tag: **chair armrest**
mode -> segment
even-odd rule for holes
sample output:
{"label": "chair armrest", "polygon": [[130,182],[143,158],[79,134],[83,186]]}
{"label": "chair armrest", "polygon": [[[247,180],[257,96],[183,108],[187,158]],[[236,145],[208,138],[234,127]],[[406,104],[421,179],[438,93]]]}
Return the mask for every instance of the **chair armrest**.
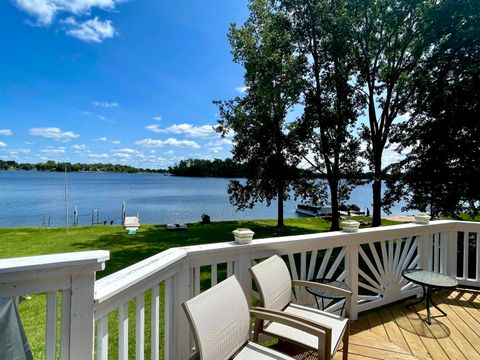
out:
{"label": "chair armrest", "polygon": [[263,313],[268,313],[270,314],[279,316],[301,322],[320,329],[325,333],[333,331],[332,330],[331,326],[326,325],[310,320],[310,319],[293,314],[282,311],[275,310],[259,307],[254,307],[250,310],[253,311],[257,311]]}
{"label": "chair armrest", "polygon": [[296,328],[296,329],[301,330],[318,337],[325,335],[329,333],[331,338],[332,328],[328,326],[322,325],[309,321],[305,321],[306,319],[290,314],[286,314],[283,312],[272,310],[268,310],[261,308],[250,309],[250,315],[256,318],[256,319],[260,319],[278,323]]}
{"label": "chair armrest", "polygon": [[314,288],[318,288],[323,290],[327,290],[346,297],[350,297],[352,295],[352,291],[325,284],[323,284],[311,281],[301,280],[292,280],[292,285],[297,286],[301,286]]}
{"label": "chair armrest", "polygon": [[292,286],[300,286],[314,288],[331,291],[332,292],[345,297],[345,317],[350,318],[352,291],[325,284],[323,284],[311,281],[301,280],[292,280]]}
{"label": "chair armrest", "polygon": [[[330,354],[331,350],[332,328],[328,326],[319,324],[297,316],[274,310],[269,310],[262,308],[255,308],[250,310],[250,315],[258,320],[266,320],[272,322],[276,322],[305,332],[317,337],[318,339],[318,349],[319,359],[321,353]],[[322,339],[323,335],[325,344],[322,344]]]}

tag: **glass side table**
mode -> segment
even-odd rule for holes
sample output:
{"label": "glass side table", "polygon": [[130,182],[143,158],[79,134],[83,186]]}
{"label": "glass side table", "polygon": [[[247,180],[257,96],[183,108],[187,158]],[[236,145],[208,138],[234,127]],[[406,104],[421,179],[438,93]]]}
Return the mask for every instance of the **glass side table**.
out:
{"label": "glass side table", "polygon": [[[324,299],[328,299],[337,300],[345,298],[345,297],[336,293],[326,290],[316,288],[306,287],[307,292],[308,292],[314,296],[318,309],[320,309],[319,298],[322,304],[321,310],[325,309],[324,303]],[[310,281],[335,287],[346,290],[351,291],[351,289],[346,283],[335,280],[328,278],[320,278],[316,279],[308,280]],[[342,315],[346,303],[344,303],[341,310],[340,315]]]}
{"label": "glass side table", "polygon": [[414,283],[422,286],[423,291],[422,298],[419,300],[407,305],[409,307],[422,302],[425,300],[425,304],[427,311],[427,323],[431,326],[431,320],[430,305],[432,305],[444,315],[448,315],[434,303],[432,299],[432,293],[433,289],[439,289],[454,288],[458,285],[458,281],[452,277],[435,272],[421,269],[407,269],[402,271],[402,276],[406,279]]}

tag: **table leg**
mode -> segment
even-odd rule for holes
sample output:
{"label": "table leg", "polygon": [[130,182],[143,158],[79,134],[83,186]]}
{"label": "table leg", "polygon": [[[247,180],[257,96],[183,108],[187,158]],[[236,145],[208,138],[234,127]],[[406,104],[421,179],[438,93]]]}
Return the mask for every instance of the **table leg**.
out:
{"label": "table leg", "polygon": [[432,305],[440,312],[445,316],[447,316],[447,314],[442,310],[434,303],[433,299],[430,299],[431,305]]}
{"label": "table leg", "polygon": [[426,289],[424,285],[420,285],[422,286],[422,296],[420,300],[416,301],[406,305],[406,307],[410,307],[417,304],[421,303],[425,300],[426,294]]}
{"label": "table leg", "polygon": [[426,303],[427,313],[427,322],[430,326],[431,324],[431,315],[430,311],[431,293],[431,287],[428,286],[427,289]]}

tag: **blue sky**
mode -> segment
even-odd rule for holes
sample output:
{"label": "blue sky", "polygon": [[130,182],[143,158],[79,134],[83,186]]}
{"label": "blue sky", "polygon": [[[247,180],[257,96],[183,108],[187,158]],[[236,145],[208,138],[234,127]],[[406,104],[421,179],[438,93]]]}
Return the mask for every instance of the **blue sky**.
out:
{"label": "blue sky", "polygon": [[221,139],[212,129],[217,119],[217,109],[211,102],[215,99],[230,99],[239,93],[243,85],[242,68],[232,62],[227,36],[229,22],[243,23],[247,16],[246,0],[213,1],[201,0],[9,0],[0,2],[0,106],[0,159],[34,163],[48,160],[78,162],[101,162],[122,163],[141,167],[164,168],[184,158],[224,158],[230,155],[231,139]]}

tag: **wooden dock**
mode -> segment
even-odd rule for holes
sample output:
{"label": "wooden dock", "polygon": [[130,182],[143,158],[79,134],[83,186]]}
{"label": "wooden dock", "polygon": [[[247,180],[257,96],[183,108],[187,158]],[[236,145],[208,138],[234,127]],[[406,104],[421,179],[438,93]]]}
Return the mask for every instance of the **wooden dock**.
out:
{"label": "wooden dock", "polygon": [[132,229],[137,230],[140,226],[140,221],[137,215],[133,217],[125,217],[124,224],[125,229]]}

